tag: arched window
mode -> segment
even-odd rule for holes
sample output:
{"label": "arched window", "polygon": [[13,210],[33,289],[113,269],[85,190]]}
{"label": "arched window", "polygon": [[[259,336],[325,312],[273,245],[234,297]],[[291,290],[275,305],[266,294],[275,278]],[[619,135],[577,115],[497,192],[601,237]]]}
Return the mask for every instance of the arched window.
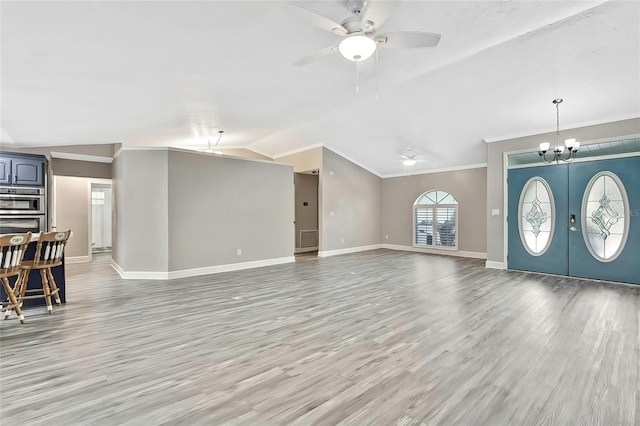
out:
{"label": "arched window", "polygon": [[414,246],[421,247],[451,249],[457,249],[457,224],[458,204],[456,199],[450,194],[444,191],[438,190],[432,190],[425,193],[418,197],[414,204]]}

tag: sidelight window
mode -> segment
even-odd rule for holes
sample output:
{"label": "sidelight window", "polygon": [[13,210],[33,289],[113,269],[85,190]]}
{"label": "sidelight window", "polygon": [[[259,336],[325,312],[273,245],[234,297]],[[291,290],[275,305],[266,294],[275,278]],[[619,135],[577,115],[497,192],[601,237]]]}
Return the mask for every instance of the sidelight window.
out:
{"label": "sidelight window", "polygon": [[451,249],[457,249],[457,226],[458,204],[456,199],[450,194],[444,191],[434,190],[423,194],[418,198],[414,204],[414,235],[413,242],[414,246],[419,247]]}

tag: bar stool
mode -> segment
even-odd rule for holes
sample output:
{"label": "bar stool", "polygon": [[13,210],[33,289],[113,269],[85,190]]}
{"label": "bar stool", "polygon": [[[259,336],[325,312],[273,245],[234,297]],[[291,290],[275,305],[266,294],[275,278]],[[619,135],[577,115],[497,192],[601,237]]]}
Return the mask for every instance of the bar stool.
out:
{"label": "bar stool", "polygon": [[[23,261],[20,268],[22,270],[19,283],[18,299],[22,304],[22,300],[29,299],[42,298],[46,299],[47,309],[49,314],[53,313],[51,297],[53,296],[57,304],[61,304],[58,287],[52,274],[51,268],[62,265],[62,259],[65,247],[71,232],[71,230],[63,232],[55,232],[41,233],[38,239],[34,259]],[[39,270],[41,275],[42,289],[27,289],[28,279],[32,270]],[[4,315],[8,316],[9,310]],[[41,292],[40,294],[29,294]]]}
{"label": "bar stool", "polygon": [[[0,279],[7,294],[8,298],[5,317],[6,318],[11,310],[15,310],[21,324],[24,324],[24,316],[21,309],[22,304],[15,291],[20,286],[21,272],[21,264],[28,245],[31,238],[31,231],[23,234],[10,234],[0,237]],[[11,287],[8,278],[16,276],[17,278],[14,287]]]}

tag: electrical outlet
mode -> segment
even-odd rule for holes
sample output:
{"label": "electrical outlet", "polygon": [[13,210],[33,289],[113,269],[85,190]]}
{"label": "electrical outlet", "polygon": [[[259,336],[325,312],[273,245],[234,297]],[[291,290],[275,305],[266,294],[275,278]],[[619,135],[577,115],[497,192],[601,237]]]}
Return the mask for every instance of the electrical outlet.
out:
{"label": "electrical outlet", "polygon": [[341,238],[341,243],[344,244],[344,238]]}
{"label": "electrical outlet", "polygon": [[388,239],[389,238],[388,235],[385,235],[385,239]]}
{"label": "electrical outlet", "polygon": [[239,248],[236,250],[237,256],[241,256],[242,254],[242,250],[243,249]]}

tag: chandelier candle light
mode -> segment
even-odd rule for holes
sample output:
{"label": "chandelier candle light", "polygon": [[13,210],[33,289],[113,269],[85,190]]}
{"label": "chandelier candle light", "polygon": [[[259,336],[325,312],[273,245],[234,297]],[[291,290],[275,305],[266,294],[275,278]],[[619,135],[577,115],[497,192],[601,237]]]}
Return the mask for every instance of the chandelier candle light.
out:
{"label": "chandelier candle light", "polygon": [[[557,122],[556,141],[556,145],[552,152],[553,152],[553,157],[548,159],[546,155],[550,147],[550,143],[546,142],[540,143],[538,153],[541,160],[545,163],[550,163],[554,162],[559,163],[559,161],[568,162],[572,161],[576,157],[580,144],[576,139],[566,139],[563,146],[560,145],[559,140],[560,135],[559,124],[559,105],[564,101],[561,98],[553,99],[553,104],[555,104],[557,112]],[[566,147],[566,156],[564,153]]]}

